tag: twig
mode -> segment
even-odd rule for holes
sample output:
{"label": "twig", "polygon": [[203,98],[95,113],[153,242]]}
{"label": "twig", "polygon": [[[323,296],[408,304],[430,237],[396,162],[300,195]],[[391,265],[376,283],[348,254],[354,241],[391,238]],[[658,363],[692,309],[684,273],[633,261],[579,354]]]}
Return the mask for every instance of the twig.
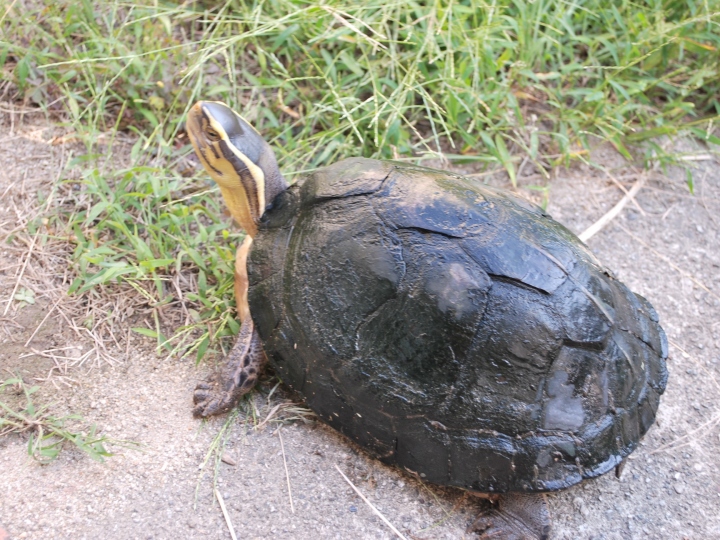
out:
{"label": "twig", "polygon": [[23,347],[27,347],[35,336],[46,321],[55,309],[59,303],[63,299],[60,297],[54,304],[50,309],[43,319],[36,328]]}
{"label": "twig", "polygon": [[503,168],[499,168],[495,169],[491,169],[493,170],[477,173],[471,173],[463,175],[463,176],[471,178],[478,178],[487,176],[491,175],[505,171],[505,169]]}
{"label": "twig", "polygon": [[[421,529],[415,531],[420,533],[429,531],[441,525],[453,516],[453,515],[460,506],[465,503],[472,492],[464,491],[463,495],[457,500],[449,511],[445,509],[443,504],[438,497],[428,486],[425,482],[420,482],[420,484],[430,496],[434,498],[437,507],[441,509],[445,516]],[[411,538],[416,538],[413,534]],[[474,492],[473,495],[477,495]]]}
{"label": "twig", "polygon": [[17,1],[18,0],[13,0],[13,2],[8,6],[3,15],[1,19],[0,17],[0,23],[2,23],[4,21],[8,14],[12,9]]}
{"label": "twig", "polygon": [[678,159],[684,161],[710,161],[715,159],[712,154],[697,154],[693,155],[680,156]]}
{"label": "twig", "polygon": [[337,470],[345,480],[365,503],[369,506],[376,515],[380,517],[383,522],[400,538],[404,540],[408,540],[405,536],[396,529],[380,512],[359,490],[349,479],[341,470],[336,464],[335,467]]}
{"label": "twig", "polygon": [[268,414],[264,420],[253,429],[258,430],[270,420],[275,414],[285,403],[281,403],[277,405],[268,413]]}
{"label": "twig", "polygon": [[678,203],[673,203],[668,207],[666,211],[662,214],[661,221],[664,221],[669,214],[675,207],[677,204]]}
{"label": "twig", "polygon": [[690,444],[692,441],[675,446],[677,443],[702,431],[706,433],[709,433],[712,427],[720,421],[720,415],[716,415],[707,422],[701,425],[697,428],[660,447],[659,447],[652,451],[648,452],[648,455],[651,455],[668,450],[673,450]]}
{"label": "twig", "polygon": [[281,430],[281,428],[278,428],[277,432],[280,440],[284,466],[286,474],[286,478],[288,490],[288,494],[291,508],[291,511],[294,515],[294,507],[289,476],[283,440]]}
{"label": "twig", "polygon": [[701,190],[700,199],[707,213],[713,224],[717,226],[718,224],[715,218],[708,208],[705,195],[705,180],[708,174],[706,170],[701,179]]}
{"label": "twig", "polygon": [[27,267],[27,265],[31,257],[37,238],[39,234],[39,229],[34,236],[28,251],[26,258],[20,271],[17,278],[15,285],[6,305],[3,315],[4,316],[6,315],[11,305],[16,293],[23,275]]}
{"label": "twig", "polygon": [[[614,184],[626,194],[624,195],[629,195],[628,189],[613,175],[606,169],[604,169],[605,174],[609,177]],[[643,216],[647,215],[643,208],[639,204],[634,198],[631,198],[631,201],[636,208]]]}
{"label": "twig", "polygon": [[227,511],[225,506],[224,501],[218,489],[216,487],[214,492],[220,506],[232,539],[237,540],[237,538],[229,515]]}
{"label": "twig", "polygon": [[586,242],[593,236],[603,228],[619,214],[625,206],[643,186],[646,180],[646,176],[642,175],[635,183],[630,190],[615,206],[581,234],[579,236],[581,241]]}
{"label": "twig", "polygon": [[7,194],[10,190],[10,189],[14,187],[14,186],[17,182],[17,180],[8,185],[4,192],[0,195],[0,200],[2,200]]}
{"label": "twig", "polygon": [[[64,171],[65,155],[65,147],[62,145],[61,150],[60,163],[58,167],[58,171],[55,180],[52,185],[53,186],[49,194],[42,213],[47,213],[50,207],[52,201],[61,176]],[[71,151],[68,159],[72,159],[72,153]]]}
{"label": "twig", "polygon": [[84,337],[80,332],[76,325],[73,323],[63,311],[64,310],[60,309],[59,312],[68,324],[68,325],[76,334],[80,339],[83,339]]}
{"label": "twig", "polygon": [[339,22],[354,32],[359,36],[366,39],[375,49],[380,49],[387,50],[387,47],[373,38],[369,36],[363,32],[351,23],[341,16],[339,11],[327,6],[322,6],[322,8],[330,14]]}

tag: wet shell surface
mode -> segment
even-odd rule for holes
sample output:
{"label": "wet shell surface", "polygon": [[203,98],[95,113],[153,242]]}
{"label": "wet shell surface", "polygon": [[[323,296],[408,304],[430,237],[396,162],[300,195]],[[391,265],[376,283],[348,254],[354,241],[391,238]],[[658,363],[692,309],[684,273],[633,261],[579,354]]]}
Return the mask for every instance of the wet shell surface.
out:
{"label": "wet shell surface", "polygon": [[537,207],[511,193],[486,187],[456,174],[355,157],[316,172],[281,193],[264,216],[248,261],[251,312],[271,364],[283,381],[302,396],[321,419],[387,463],[396,464],[431,482],[485,492],[558,490],[609,471],[630,453],[652,424],[667,381],[667,340],[649,301],[631,291],[604,269],[577,237]]}

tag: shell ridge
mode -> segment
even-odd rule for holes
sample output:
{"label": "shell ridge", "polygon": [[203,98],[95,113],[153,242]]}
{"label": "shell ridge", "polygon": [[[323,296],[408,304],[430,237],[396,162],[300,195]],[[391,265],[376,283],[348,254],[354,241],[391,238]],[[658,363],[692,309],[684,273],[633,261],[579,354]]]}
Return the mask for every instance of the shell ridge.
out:
{"label": "shell ridge", "polygon": [[486,271],[487,275],[494,281],[497,281],[513,285],[519,288],[539,293],[545,296],[550,297],[552,293],[549,292],[534,286],[524,281],[520,278],[509,276],[492,273]]}
{"label": "shell ridge", "polygon": [[[407,265],[403,257],[403,242],[398,238],[398,244],[401,246],[397,253],[400,259],[401,269],[401,274],[398,280],[398,283],[392,296],[388,297],[379,305],[364,317],[357,325],[355,329],[355,352],[360,351],[359,342],[360,342],[362,329],[368,325],[389,302],[398,298],[398,291],[402,289],[402,285],[407,273]],[[395,227],[391,227],[375,207],[373,197],[368,197],[369,207],[373,214],[389,233],[399,230]],[[381,240],[385,241],[386,235],[380,234]],[[390,172],[382,182],[384,183],[390,176]]]}
{"label": "shell ridge", "polygon": [[[549,491],[566,487],[609,470],[636,447],[640,437],[652,424],[667,377],[662,331],[653,318],[650,303],[633,297],[584,251],[586,247],[543,213],[527,210],[515,200],[500,201],[504,194],[458,182],[438,171],[414,184],[415,176],[406,166],[353,159],[307,179],[317,185],[303,184],[297,216],[284,222],[284,231],[265,231],[286,236],[262,243],[264,273],[277,287],[266,309],[258,288],[252,307],[278,317],[269,348],[273,362],[322,414],[320,418],[383,459],[439,483],[483,491]],[[544,422],[550,400],[572,405],[567,417],[551,412],[551,423]],[[323,204],[332,205],[337,221],[325,222]],[[443,296],[446,289],[466,296]],[[267,270],[268,261],[278,266],[277,272]],[[554,395],[548,390],[553,376]]]}

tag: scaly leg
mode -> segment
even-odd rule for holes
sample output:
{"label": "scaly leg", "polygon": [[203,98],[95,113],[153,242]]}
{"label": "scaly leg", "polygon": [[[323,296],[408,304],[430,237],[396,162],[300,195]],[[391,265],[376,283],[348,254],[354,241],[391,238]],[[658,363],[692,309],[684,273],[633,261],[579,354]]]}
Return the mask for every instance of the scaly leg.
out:
{"label": "scaly leg", "polygon": [[238,315],[242,323],[238,339],[226,358],[224,367],[220,373],[210,377],[207,381],[198,383],[194,393],[194,415],[204,417],[225,412],[232,408],[241,396],[251,390],[263,369],[266,359],[260,338],[254,328],[254,324],[250,314],[247,300],[248,282],[246,265],[248,253],[253,239],[248,235],[236,254],[235,273],[235,291]]}
{"label": "scaly leg", "polygon": [[266,361],[260,338],[255,330],[252,318],[248,317],[242,324],[237,341],[227,356],[225,367],[220,373],[197,385],[194,394],[195,407],[193,411],[194,415],[204,417],[225,412],[232,408],[241,396],[251,390],[258,378]]}
{"label": "scaly leg", "polygon": [[550,516],[545,496],[541,494],[509,493],[488,499],[496,501],[495,507],[483,513],[473,524],[470,528],[471,531],[480,533],[480,538],[484,540],[545,540],[549,538],[550,526]]}

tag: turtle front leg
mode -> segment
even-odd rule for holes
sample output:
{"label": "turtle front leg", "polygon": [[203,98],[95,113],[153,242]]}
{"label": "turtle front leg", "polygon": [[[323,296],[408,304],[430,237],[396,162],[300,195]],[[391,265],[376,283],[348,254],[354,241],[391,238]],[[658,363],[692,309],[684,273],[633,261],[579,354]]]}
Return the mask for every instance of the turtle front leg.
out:
{"label": "turtle front leg", "polygon": [[508,493],[503,495],[491,496],[475,494],[488,499],[494,503],[492,508],[482,513],[469,529],[469,532],[478,532],[481,540],[548,540],[551,524],[546,498],[543,494]]}
{"label": "turtle front leg", "polygon": [[227,356],[224,367],[221,372],[198,384],[195,390],[193,415],[205,417],[226,412],[232,408],[239,398],[253,388],[266,362],[266,357],[263,350],[261,341],[255,329],[250,313],[247,298],[248,291],[247,258],[253,239],[248,235],[236,253],[235,270],[235,292],[238,316],[242,324],[237,341]]}
{"label": "turtle front leg", "polygon": [[259,337],[254,328],[254,324],[250,316],[242,324],[237,341],[227,356],[225,365],[220,373],[197,385],[194,394],[195,407],[192,412],[196,416],[205,417],[226,412],[232,408],[241,396],[251,390],[256,383],[266,361],[266,357]]}

